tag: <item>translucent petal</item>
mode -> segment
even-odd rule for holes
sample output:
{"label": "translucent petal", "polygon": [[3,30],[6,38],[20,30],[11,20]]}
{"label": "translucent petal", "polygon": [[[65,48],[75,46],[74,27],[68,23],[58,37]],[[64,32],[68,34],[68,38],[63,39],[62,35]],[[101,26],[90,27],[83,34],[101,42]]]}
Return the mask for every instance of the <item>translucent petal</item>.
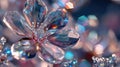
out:
{"label": "translucent petal", "polygon": [[34,58],[36,55],[36,49],[34,45],[34,42],[30,39],[28,38],[24,38],[19,41],[15,43],[11,46],[11,52],[14,58],[16,59],[20,59],[24,60]]}
{"label": "translucent petal", "polygon": [[35,29],[39,27],[42,22],[44,21],[46,13],[47,13],[47,9],[45,3],[41,0],[27,0],[25,4],[25,7],[23,11],[25,18],[30,28],[35,28]]}
{"label": "translucent petal", "polygon": [[25,28],[24,24],[25,26],[24,22],[25,24],[25,19],[16,11],[10,11],[6,13],[4,17],[3,21],[8,28],[14,32],[19,35],[24,35],[28,33],[26,32],[30,31],[26,29],[28,28]]}
{"label": "translucent petal", "polygon": [[53,11],[48,14],[42,26],[44,27],[41,27],[46,29],[44,30],[59,30],[66,26],[68,22],[68,17],[67,13],[62,11],[63,10],[55,10],[57,11]]}
{"label": "translucent petal", "polygon": [[64,48],[71,47],[75,45],[79,39],[79,34],[76,35],[75,32],[69,31],[66,32],[64,31],[62,32],[58,32],[52,35],[48,36],[48,41],[54,45],[59,46],[59,47]]}
{"label": "translucent petal", "polygon": [[44,60],[50,63],[55,64],[61,63],[64,58],[64,51],[60,48],[54,45],[53,45],[47,41],[43,44],[42,45],[41,53],[42,55]]}

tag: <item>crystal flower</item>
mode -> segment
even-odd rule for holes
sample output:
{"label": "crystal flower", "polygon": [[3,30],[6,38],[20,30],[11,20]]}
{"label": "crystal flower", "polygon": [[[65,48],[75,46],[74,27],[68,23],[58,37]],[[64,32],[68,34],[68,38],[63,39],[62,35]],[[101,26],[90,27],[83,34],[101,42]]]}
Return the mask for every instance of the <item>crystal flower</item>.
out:
{"label": "crystal flower", "polygon": [[[64,54],[65,54],[63,49],[74,45],[78,40],[79,39],[79,35],[76,39],[76,37],[69,37],[68,33],[72,31],[64,29],[67,25],[69,21],[69,17],[67,12],[64,7],[59,9],[48,12],[48,10],[46,4],[41,0],[26,0],[24,9],[23,10],[23,15],[25,16],[22,16],[19,12],[15,11],[10,11],[5,14],[3,21],[8,28],[15,33],[20,36],[23,36],[23,38],[12,44],[11,48],[11,52],[12,56],[16,59],[20,59],[25,60],[33,58],[37,55],[39,56],[41,60],[46,61],[50,63],[55,64],[61,63],[64,58]],[[69,8],[69,5],[66,6]],[[61,31],[62,29],[62,33]]]}

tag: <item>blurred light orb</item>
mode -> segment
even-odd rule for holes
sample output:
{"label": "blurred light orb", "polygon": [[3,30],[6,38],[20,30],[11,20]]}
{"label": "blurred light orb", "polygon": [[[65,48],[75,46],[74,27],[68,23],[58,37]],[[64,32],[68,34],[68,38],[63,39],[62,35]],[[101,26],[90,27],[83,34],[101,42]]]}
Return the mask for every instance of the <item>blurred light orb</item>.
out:
{"label": "blurred light orb", "polygon": [[65,54],[65,59],[68,60],[72,60],[74,57],[74,55],[72,51],[66,51]]}
{"label": "blurred light orb", "polygon": [[66,3],[66,7],[65,5],[66,9],[73,9],[74,7],[73,3],[71,2]]}
{"label": "blurred light orb", "polygon": [[77,21],[78,23],[84,26],[88,25],[88,18],[84,15],[82,16],[80,16]]}
{"label": "blurred light orb", "polygon": [[94,50],[97,55],[101,55],[103,53],[104,49],[104,47],[100,44],[99,44],[95,46],[95,50]]}
{"label": "blurred light orb", "polygon": [[74,63],[74,65],[78,63],[78,62],[75,58],[72,62],[73,65]]}
{"label": "blurred light orb", "polygon": [[88,17],[89,21],[88,19],[89,24],[91,27],[95,27],[98,26],[98,20],[96,16],[94,15],[89,15]]}
{"label": "blurred light orb", "polygon": [[61,7],[65,7],[65,4],[70,0],[57,0],[57,4]]}
{"label": "blurred light orb", "polygon": [[80,34],[84,33],[86,29],[85,28],[85,27],[77,23],[76,25],[75,23],[75,27],[76,31]]}
{"label": "blurred light orb", "polygon": [[96,31],[91,31],[88,35],[88,42],[93,43],[91,44],[96,44],[98,41],[98,35]]}
{"label": "blurred light orb", "polygon": [[112,54],[112,57],[116,57],[116,54]]}
{"label": "blurred light orb", "polygon": [[93,39],[97,39],[98,37],[98,35],[96,31],[91,31],[88,36],[89,40]]}
{"label": "blurred light orb", "polygon": [[5,54],[10,55],[11,55],[11,51],[10,48],[5,46],[4,50],[3,51]]}
{"label": "blurred light orb", "polygon": [[61,1],[63,0],[58,0],[58,4],[60,7],[64,7],[65,6],[65,2]]}
{"label": "blurred light orb", "polygon": [[89,15],[88,18],[91,19],[98,20],[98,18],[94,15]]}
{"label": "blurred light orb", "polygon": [[53,65],[49,63],[45,62],[41,61],[43,62],[41,62],[36,66],[39,67],[53,67]]}
{"label": "blurred light orb", "polygon": [[4,10],[8,10],[7,9],[9,6],[9,0],[0,0],[0,8]]}
{"label": "blurred light orb", "polygon": [[79,65],[79,67],[92,67],[90,63],[86,60],[82,60]]}

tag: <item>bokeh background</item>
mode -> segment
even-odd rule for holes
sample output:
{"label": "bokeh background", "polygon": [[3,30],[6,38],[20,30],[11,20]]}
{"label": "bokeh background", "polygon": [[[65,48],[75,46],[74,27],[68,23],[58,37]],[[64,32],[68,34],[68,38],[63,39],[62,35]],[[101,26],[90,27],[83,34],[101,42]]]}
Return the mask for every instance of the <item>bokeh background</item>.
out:
{"label": "bokeh background", "polygon": [[[70,0],[74,5],[74,9],[71,10],[70,13],[73,19],[74,19],[73,23],[76,23],[78,18],[81,16],[85,17],[85,16],[89,17],[91,16],[98,19],[95,20],[97,21],[92,20],[90,21],[93,21],[93,26],[89,27],[89,29],[85,30],[86,33],[82,36],[84,36],[83,38],[85,41],[85,43],[81,42],[81,41],[76,44],[70,51],[72,51],[77,59],[78,59],[79,64],[78,67],[85,67],[84,64],[80,65],[81,64],[83,60],[88,62],[84,63],[92,65],[92,61],[91,57],[95,55],[98,56],[96,55],[102,54],[102,56],[108,57],[113,53],[119,52],[120,50],[120,0]],[[0,0],[0,37],[3,36],[5,36],[8,40],[8,44],[10,45],[14,42],[21,38],[23,38],[19,36],[10,31],[5,25],[2,20],[3,20],[4,14],[8,11],[19,11],[23,16],[22,11],[24,7],[25,1],[26,0]],[[50,67],[59,67],[59,65],[55,65],[49,64],[45,62],[42,62],[36,58],[35,59],[27,61],[21,61],[15,60],[11,61],[11,63],[8,67],[47,67],[48,64],[49,66]],[[56,7],[53,5],[59,0],[43,0],[47,5],[49,11]],[[94,44],[95,40],[96,41],[99,40],[99,44]],[[94,28],[94,21],[97,25]],[[5,67],[3,64],[3,66],[1,65],[0,67]],[[68,0],[62,0],[64,2]],[[85,66],[88,67],[90,67],[89,66]],[[88,39],[91,38],[90,40]],[[87,39],[87,43],[86,41]],[[90,41],[90,45],[89,43]],[[92,42],[92,46],[91,44]],[[91,40],[92,39],[94,40]],[[6,66],[7,67],[7,64]]]}

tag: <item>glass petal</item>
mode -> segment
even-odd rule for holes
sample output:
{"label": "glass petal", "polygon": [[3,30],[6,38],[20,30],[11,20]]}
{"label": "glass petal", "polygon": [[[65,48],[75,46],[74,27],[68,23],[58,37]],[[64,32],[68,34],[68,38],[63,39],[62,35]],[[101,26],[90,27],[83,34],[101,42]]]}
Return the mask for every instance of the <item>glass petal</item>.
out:
{"label": "glass petal", "polygon": [[34,28],[35,28],[35,29],[39,27],[42,22],[44,21],[46,13],[47,13],[47,8],[45,4],[42,0],[27,0],[25,4],[25,7],[23,11],[25,18],[28,24],[31,29]]}
{"label": "glass petal", "polygon": [[[53,11],[48,14],[42,26],[43,26],[42,28],[45,28],[45,30],[50,32],[50,30],[59,30],[65,27],[67,24],[68,23],[68,14],[66,12],[64,12],[62,10],[56,10],[56,11]],[[52,32],[53,32],[53,31]],[[55,31],[54,31],[55,32]]]}
{"label": "glass petal", "polygon": [[64,58],[64,51],[60,48],[54,45],[53,45],[47,41],[43,44],[42,43],[42,48],[41,53],[43,57],[44,60],[50,63],[55,64],[61,63]]}
{"label": "glass petal", "polygon": [[23,15],[22,17],[17,11],[10,11],[6,13],[4,17],[3,21],[8,28],[14,32],[19,35],[24,35],[28,33],[28,31],[31,32],[24,26],[25,24],[24,23],[26,22],[24,18],[23,19]]}
{"label": "glass petal", "polygon": [[25,59],[23,60],[34,58],[36,55],[36,49],[34,45],[34,43],[31,39],[27,38],[24,38],[19,41],[15,43],[11,46],[11,53],[15,59]]}
{"label": "glass petal", "polygon": [[49,36],[47,37],[49,38],[47,38],[49,42],[53,44],[62,48],[64,48],[71,47],[75,45],[79,39],[79,35],[78,32],[76,36],[75,32],[70,31],[64,32],[66,31],[62,32],[58,32]]}

